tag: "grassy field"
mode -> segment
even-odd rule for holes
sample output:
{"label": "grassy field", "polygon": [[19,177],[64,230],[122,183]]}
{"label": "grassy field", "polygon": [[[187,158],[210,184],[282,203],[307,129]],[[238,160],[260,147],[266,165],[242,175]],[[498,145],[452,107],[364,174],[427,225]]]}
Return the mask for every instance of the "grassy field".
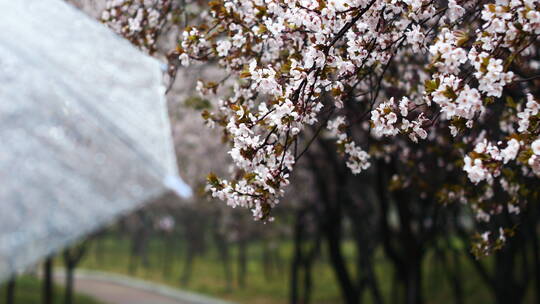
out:
{"label": "grassy field", "polygon": [[[242,289],[238,287],[235,279],[232,284],[232,290],[227,290],[227,283],[221,262],[214,250],[209,250],[204,256],[196,257],[193,264],[192,277],[188,285],[181,285],[181,279],[184,262],[183,258],[184,252],[180,247],[170,262],[169,275],[164,275],[164,244],[162,240],[152,240],[149,247],[149,267],[139,266],[135,276],[180,288],[210,295],[220,298],[246,303],[260,304],[283,303],[287,302],[289,281],[288,274],[290,266],[286,263],[281,268],[281,272],[275,271],[273,276],[267,280],[264,276],[260,259],[262,255],[260,246],[252,245],[248,250],[248,258],[246,282],[246,287]],[[129,244],[128,240],[106,239],[102,243],[103,253],[103,258],[94,252],[97,248],[93,246],[79,267],[83,268],[110,271],[129,275]],[[334,303],[339,300],[339,291],[337,285],[333,283],[333,274],[329,266],[325,264],[318,264],[312,273],[316,279],[313,287],[315,298],[319,303]],[[286,244],[280,248],[284,262],[289,260],[291,250],[290,245]],[[232,259],[232,266],[233,276],[236,276],[236,261]],[[236,257],[235,248],[232,248],[231,257]]]}
{"label": "grassy field", "polygon": [[[17,277],[15,291],[15,304],[37,304],[41,303],[41,285],[39,280],[33,276],[25,276]],[[74,294],[74,304],[102,304],[100,302],[84,295]],[[54,304],[64,304],[63,297],[64,292],[63,288],[56,286],[55,289],[55,293]],[[5,303],[6,293],[5,286],[0,286],[0,303]]]}
{"label": "grassy field", "polygon": [[[149,246],[149,263],[147,267],[140,265],[135,273],[129,274],[129,242],[125,239],[106,238],[100,241],[101,255],[97,251],[94,242],[80,267],[83,268],[108,271],[130,275],[184,289],[242,303],[265,304],[287,303],[289,292],[289,262],[292,255],[292,243],[285,243],[280,246],[280,253],[284,262],[280,273],[276,273],[270,278],[265,278],[261,261],[262,253],[262,245],[255,243],[251,244],[248,251],[247,283],[245,288],[239,288],[234,279],[231,290],[226,289],[227,284],[222,265],[216,252],[210,249],[204,256],[197,257],[193,264],[193,273],[189,284],[183,285],[180,280],[183,267],[183,258],[184,252],[180,245],[169,263],[167,276],[164,272],[165,242],[160,239],[152,239]],[[443,270],[436,262],[433,255],[428,254],[423,265],[424,277],[424,293],[428,303],[453,303],[451,289]],[[339,288],[324,254],[313,267],[313,302],[318,304],[327,303],[341,303]],[[467,280],[463,280],[464,290],[468,303],[491,303],[493,299],[468,261],[463,256],[462,261],[462,270]],[[382,254],[378,254],[375,267],[376,273],[384,296],[389,300],[392,296],[392,269]],[[350,270],[354,269],[353,263],[355,254],[353,243],[347,243],[342,247],[350,263]],[[236,264],[233,258],[233,272],[236,277]],[[369,295],[365,297],[366,303],[370,303]],[[232,257],[236,256],[233,250]]]}

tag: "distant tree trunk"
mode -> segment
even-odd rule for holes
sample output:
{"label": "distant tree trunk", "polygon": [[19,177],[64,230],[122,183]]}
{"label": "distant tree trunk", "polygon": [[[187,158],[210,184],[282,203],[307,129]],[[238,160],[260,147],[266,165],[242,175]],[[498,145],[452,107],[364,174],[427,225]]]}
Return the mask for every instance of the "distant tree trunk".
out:
{"label": "distant tree trunk", "polygon": [[44,275],[43,279],[42,300],[42,304],[53,304],[54,291],[53,288],[53,260],[52,256],[51,256],[46,259],[44,263],[43,274]]}
{"label": "distant tree trunk", "polygon": [[390,291],[391,291],[391,303],[393,304],[397,304],[399,303],[400,295],[401,295],[399,285],[399,280],[397,271],[394,266],[392,280]]}
{"label": "distant tree trunk", "polygon": [[535,272],[534,270],[535,278],[535,283],[534,287],[535,291],[536,303],[540,303],[540,252],[539,248],[538,239],[535,229],[536,227],[532,226],[533,232],[531,236],[532,238],[533,253],[533,257]]}
{"label": "distant tree trunk", "polygon": [[304,268],[304,273],[303,294],[303,298],[302,303],[307,304],[309,304],[311,299],[312,287],[312,268],[311,261],[306,257],[304,263],[305,261]]}
{"label": "distant tree trunk", "polygon": [[263,274],[266,281],[270,282],[272,278],[272,266],[271,253],[271,249],[269,245],[269,241],[265,240],[262,241],[263,248],[262,257]]}
{"label": "distant tree trunk", "polygon": [[74,282],[74,271],[77,265],[81,260],[86,250],[86,245],[84,244],[74,248],[66,249],[63,253],[64,262],[66,275],[65,282],[65,287],[64,304],[73,304]]}
{"label": "distant tree trunk", "polygon": [[224,240],[222,236],[216,235],[215,237],[220,256],[222,261],[223,269],[226,281],[226,290],[231,292],[232,288],[232,273],[230,259],[229,246],[226,240]]}
{"label": "distant tree trunk", "polygon": [[145,212],[140,211],[139,216],[140,222],[138,230],[137,228],[137,233],[134,237],[136,238],[138,243],[137,246],[137,254],[142,262],[142,266],[147,269],[150,265],[149,254],[148,255],[149,247],[149,241],[151,236],[148,227],[151,227],[152,224],[150,216]]}
{"label": "distant tree trunk", "polygon": [[226,290],[231,292],[232,288],[232,278],[233,280],[232,273],[230,259],[229,249],[228,245],[225,241],[221,250],[222,252],[222,257],[225,276],[226,280],[227,280],[226,285]]}
{"label": "distant tree trunk", "polygon": [[[529,273],[530,271],[526,255],[528,253],[524,241],[524,236],[522,230],[517,230],[517,233],[509,239],[501,250],[496,251],[493,255],[493,271],[489,271],[489,268],[481,261],[476,258],[471,252],[467,251],[465,253],[486,285],[490,288],[496,303],[502,304],[507,303],[522,303],[524,299],[527,285],[529,282]],[[457,225],[456,226],[461,237],[467,242],[471,242],[468,233]],[[523,266],[519,269],[518,261]],[[519,254],[524,254],[520,259]]]}
{"label": "distant tree trunk", "polygon": [[303,299],[303,303],[306,304],[310,303],[312,290],[312,267],[316,257],[319,254],[321,242],[321,237],[318,232],[315,236],[314,245],[304,258],[304,286]]}
{"label": "distant tree trunk", "polygon": [[526,226],[528,238],[530,239],[532,249],[532,253],[534,272],[533,271],[535,280],[533,284],[535,292],[535,297],[536,303],[540,304],[540,251],[538,239],[537,227],[538,223],[537,220],[539,215],[535,203],[528,206],[530,214],[528,218],[527,227]]}
{"label": "distant tree trunk", "polygon": [[[404,287],[404,299],[406,304],[419,304],[423,303],[422,290],[422,272],[423,250],[417,243],[417,247],[411,246],[401,243],[401,250],[404,254],[404,258],[400,257],[396,259],[393,255],[390,259],[394,266],[397,272],[397,277]],[[404,240],[400,240],[400,242],[404,242]]]}
{"label": "distant tree trunk", "polygon": [[368,272],[367,277],[368,275],[368,283],[370,286],[371,294],[372,292],[373,303],[378,304],[383,304],[383,299],[382,295],[380,291],[379,285],[377,281],[373,267],[374,263],[372,259],[370,259],[369,263],[370,263],[366,270]]}
{"label": "distant tree trunk", "polygon": [[131,242],[130,259],[129,263],[128,268],[130,274],[135,274],[141,261],[144,268],[149,268],[148,248],[148,244],[150,235],[148,227],[152,226],[151,225],[151,220],[147,213],[143,210],[139,210],[136,214],[136,221],[135,226],[131,228],[130,234]]}
{"label": "distant tree trunk", "polygon": [[142,250],[144,239],[144,237],[140,237],[139,230],[138,228],[136,232],[132,233],[131,238],[131,247],[129,261],[128,270],[130,275],[133,275],[137,273],[138,268],[141,257]]}
{"label": "distant tree trunk", "polygon": [[238,285],[240,288],[244,288],[246,284],[245,284],[247,269],[247,241],[243,238],[241,238],[238,244]]}
{"label": "distant tree trunk", "polygon": [[135,252],[132,247],[132,250],[130,250],[129,262],[128,267],[128,271],[130,275],[134,275],[137,271],[137,264],[138,266],[137,256]]}
{"label": "distant tree trunk", "polygon": [[[451,246],[450,239],[446,238],[447,248],[436,248],[436,253],[440,260],[442,265],[443,271],[452,287],[453,291],[454,303],[457,304],[464,304],[463,289],[461,280],[463,280],[461,272],[461,264],[459,251],[455,249]],[[450,254],[451,263],[448,260],[448,254]]]}
{"label": "distant tree trunk", "polygon": [[463,288],[462,281],[461,264],[459,252],[456,250],[452,250],[452,254],[453,262],[454,272],[452,280],[452,285],[454,290],[455,304],[461,304],[465,303],[464,298]]}
{"label": "distant tree trunk", "polygon": [[189,284],[190,278],[191,280],[192,266],[193,262],[195,253],[193,248],[188,244],[187,252],[186,254],[181,281],[182,284],[185,285]]}
{"label": "distant tree trunk", "polygon": [[[361,238],[357,238],[357,243],[358,259],[357,263],[358,269],[358,286],[359,294],[360,301],[365,288],[368,286],[372,296],[372,302],[376,304],[382,304],[383,302],[382,297],[377,280],[374,273],[372,256],[373,252],[367,252],[371,250],[367,248],[366,243],[360,243],[359,240]],[[357,236],[360,234],[356,231]]]}
{"label": "distant tree trunk", "polygon": [[301,251],[302,243],[302,225],[303,211],[301,210],[297,212],[295,221],[293,239],[294,249],[294,253],[291,265],[290,303],[293,304],[299,303],[299,282],[300,270],[302,258],[302,249]]}
{"label": "distant tree trunk", "polygon": [[342,229],[341,226],[341,213],[337,213],[333,216],[329,216],[324,226],[324,231],[328,245],[328,249],[331,263],[340,286],[345,303],[350,304],[356,304],[358,301],[358,293],[349,273],[342,253],[341,246]]}
{"label": "distant tree trunk", "polygon": [[423,303],[422,294],[422,273],[421,275],[422,267],[421,269],[422,257],[412,259],[404,269],[405,271],[402,272],[402,278],[404,281],[405,286],[406,302],[408,304],[419,304]]}
{"label": "distant tree trunk", "polygon": [[73,302],[73,295],[74,285],[73,270],[72,268],[67,266],[65,269],[66,274],[65,283],[65,285],[64,304],[72,304]]}
{"label": "distant tree trunk", "polygon": [[140,245],[139,251],[139,255],[141,258],[143,267],[147,269],[150,267],[149,250],[149,240],[150,236],[148,234],[149,232],[144,229],[143,228],[142,235],[142,239]]}
{"label": "distant tree trunk", "polygon": [[163,259],[163,277],[170,277],[172,266],[174,259],[174,238],[170,235],[168,234],[163,237],[164,246]]}
{"label": "distant tree trunk", "polygon": [[100,234],[95,240],[95,249],[94,253],[95,259],[98,265],[99,265],[103,264],[104,260],[104,252],[105,252],[104,248],[104,244],[105,240],[104,235],[102,235]]}
{"label": "distant tree trunk", "polygon": [[[354,199],[351,194],[348,199],[345,200],[346,204],[346,212],[351,221],[357,255],[357,280],[359,299],[359,303],[362,303],[363,295],[366,289],[371,293],[373,304],[383,304],[382,296],[380,291],[379,284],[374,272],[374,264],[373,259],[376,246],[379,241],[378,231],[376,227],[376,220],[378,216],[376,212],[369,206],[367,202],[358,198]],[[365,219],[360,221],[356,219]]]}
{"label": "distant tree trunk", "polygon": [[[325,170],[317,164],[319,159],[308,153],[306,155],[310,161],[312,170],[315,174],[315,180],[317,188],[320,194],[323,211],[324,216],[320,217],[320,227],[328,245],[328,252],[331,264],[339,284],[344,302],[348,304],[357,304],[359,299],[357,290],[346,264],[341,247],[341,242],[343,234],[342,227],[343,214],[342,207],[344,193],[340,187],[345,183],[343,172],[334,172],[337,190],[332,191],[326,178],[329,172],[321,173]],[[322,148],[328,148],[324,145],[321,145]]]}
{"label": "distant tree trunk", "polygon": [[276,246],[276,249],[273,251],[272,256],[273,264],[277,274],[283,273],[285,271],[284,267],[286,266],[286,262],[282,259],[280,251],[280,243],[278,242]]}
{"label": "distant tree trunk", "polygon": [[15,277],[11,277],[6,286],[6,303],[9,304],[14,304],[15,302]]}
{"label": "distant tree trunk", "polygon": [[[504,248],[495,253],[494,277],[495,283],[494,289],[496,290],[497,303],[523,303],[527,287],[530,281],[529,276],[532,270],[529,264],[529,260],[527,246],[526,232],[522,229],[517,231],[515,235],[507,241]],[[529,213],[523,212],[521,217],[527,217]],[[527,221],[522,218],[520,222],[527,223]]]}
{"label": "distant tree trunk", "polygon": [[[427,206],[435,205],[428,198],[419,200],[416,194],[403,189],[388,191],[389,177],[393,175],[394,169],[392,165],[387,164],[382,160],[378,160],[377,167],[376,191],[381,209],[379,220],[383,248],[386,255],[392,263],[397,273],[396,277],[404,288],[404,294],[402,298],[406,304],[420,304],[424,301],[422,293],[422,264],[427,243],[435,237],[435,224],[429,229],[414,229],[414,227],[422,227],[422,218],[436,218],[438,208],[428,209]],[[391,214],[390,207],[393,202],[399,223],[398,227],[392,229],[387,216]],[[415,212],[415,206],[419,206],[421,211]]]}

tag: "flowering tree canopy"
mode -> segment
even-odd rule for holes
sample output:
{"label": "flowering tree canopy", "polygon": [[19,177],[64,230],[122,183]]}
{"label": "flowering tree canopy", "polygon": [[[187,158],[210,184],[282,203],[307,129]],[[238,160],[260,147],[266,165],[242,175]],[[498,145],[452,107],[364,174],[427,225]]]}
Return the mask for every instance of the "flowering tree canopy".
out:
{"label": "flowering tree canopy", "polygon": [[[270,219],[271,210],[277,205],[296,163],[313,142],[320,136],[332,137],[348,168],[356,175],[367,170],[377,159],[421,166],[429,153],[438,153],[436,170],[424,164],[426,178],[442,169],[457,177],[433,189],[441,202],[461,201],[472,206],[478,220],[488,222],[491,216],[505,212],[516,215],[527,201],[538,198],[537,182],[540,175],[539,54],[540,2],[535,0],[450,1],[416,0],[226,0],[208,2],[179,36],[177,47],[168,55],[171,71],[196,62],[215,62],[230,75],[221,81],[199,81],[197,88],[201,94],[217,101],[218,109],[202,112],[208,126],[222,128],[236,169],[228,179],[211,174],[208,178],[210,192],[231,206],[249,208],[256,219]],[[164,27],[187,22],[190,4],[167,0],[109,0],[102,20],[150,53],[155,52],[157,37]],[[420,187],[405,174],[395,177],[397,187]],[[505,240],[505,231],[501,229],[497,240]],[[484,233],[485,242],[494,237]]]}

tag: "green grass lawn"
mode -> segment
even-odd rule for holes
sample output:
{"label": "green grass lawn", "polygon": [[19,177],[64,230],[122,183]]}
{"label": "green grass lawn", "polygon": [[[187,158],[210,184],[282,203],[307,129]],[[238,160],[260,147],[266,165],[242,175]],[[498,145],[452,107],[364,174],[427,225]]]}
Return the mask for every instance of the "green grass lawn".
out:
{"label": "green grass lawn", "polygon": [[[25,275],[17,278],[15,290],[15,304],[37,304],[41,303],[41,282],[36,277]],[[102,303],[86,295],[74,294],[74,304],[100,304]],[[55,285],[55,293],[54,304],[63,304],[64,289]],[[5,303],[6,293],[5,286],[0,286],[0,303]]]}
{"label": "green grass lawn", "polygon": [[[292,251],[290,244],[286,244],[280,248],[282,257],[284,262],[280,269],[276,269],[270,278],[264,278],[261,260],[261,246],[251,245],[248,251],[248,258],[246,282],[245,288],[239,288],[235,279],[232,283],[232,290],[227,290],[227,284],[222,264],[215,251],[211,250],[201,257],[196,257],[193,264],[192,277],[188,285],[181,285],[181,279],[183,267],[183,250],[179,249],[171,261],[168,275],[164,271],[164,242],[158,239],[150,242],[149,255],[149,266],[145,267],[140,264],[134,276],[141,278],[166,284],[175,287],[206,294],[216,297],[244,303],[262,304],[269,303],[286,303],[288,298],[289,272],[290,265],[288,261]],[[81,264],[81,268],[109,271],[129,275],[129,244],[128,240],[105,239],[102,244],[104,252],[101,259],[95,251],[94,245]],[[339,302],[339,292],[338,287],[333,281],[333,274],[331,268],[325,263],[320,263],[313,269],[314,283],[314,299],[319,303],[334,303]],[[235,248],[232,248],[231,257],[233,277],[236,279],[237,268]]]}
{"label": "green grass lawn", "polygon": [[[129,274],[129,251],[130,245],[128,240],[108,237],[100,241],[101,255],[96,251],[95,241],[80,266],[82,268],[115,272],[161,283],[175,287],[242,303],[267,304],[287,303],[289,295],[289,271],[293,248],[290,242],[283,243],[279,248],[283,261],[280,274],[276,272],[268,279],[263,275],[262,256],[262,245],[253,242],[248,249],[247,282],[245,287],[240,289],[236,283],[236,265],[234,248],[232,253],[233,275],[232,290],[227,290],[227,283],[223,270],[223,266],[215,250],[210,249],[202,256],[196,258],[193,264],[192,277],[188,285],[181,284],[184,250],[179,246],[169,264],[168,273],[164,273],[165,242],[160,239],[152,239],[149,246],[149,263],[147,267],[140,265],[135,273]],[[451,286],[442,270],[432,254],[428,254],[423,265],[424,277],[424,292],[427,303],[453,303]],[[324,254],[313,267],[313,291],[312,298],[314,303],[341,303],[340,292],[331,268]],[[466,258],[462,257],[462,264],[464,292],[468,303],[488,303],[493,301],[487,289]],[[393,272],[389,263],[380,252],[377,256],[375,269],[383,295],[388,300],[392,298]],[[344,243],[343,250],[349,263],[350,269],[354,270],[355,249],[353,243]],[[371,303],[367,294],[365,303]]]}

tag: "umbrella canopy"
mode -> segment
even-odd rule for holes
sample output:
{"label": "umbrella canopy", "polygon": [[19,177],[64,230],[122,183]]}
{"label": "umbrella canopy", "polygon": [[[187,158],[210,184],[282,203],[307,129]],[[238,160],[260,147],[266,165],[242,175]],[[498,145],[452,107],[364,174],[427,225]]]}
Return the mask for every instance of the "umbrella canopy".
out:
{"label": "umbrella canopy", "polygon": [[127,42],[71,6],[59,0],[0,0],[0,123],[0,281],[12,273],[23,269],[119,216],[167,192],[166,184],[187,195],[190,190],[178,177],[164,95],[160,65],[157,61],[139,52]]}

